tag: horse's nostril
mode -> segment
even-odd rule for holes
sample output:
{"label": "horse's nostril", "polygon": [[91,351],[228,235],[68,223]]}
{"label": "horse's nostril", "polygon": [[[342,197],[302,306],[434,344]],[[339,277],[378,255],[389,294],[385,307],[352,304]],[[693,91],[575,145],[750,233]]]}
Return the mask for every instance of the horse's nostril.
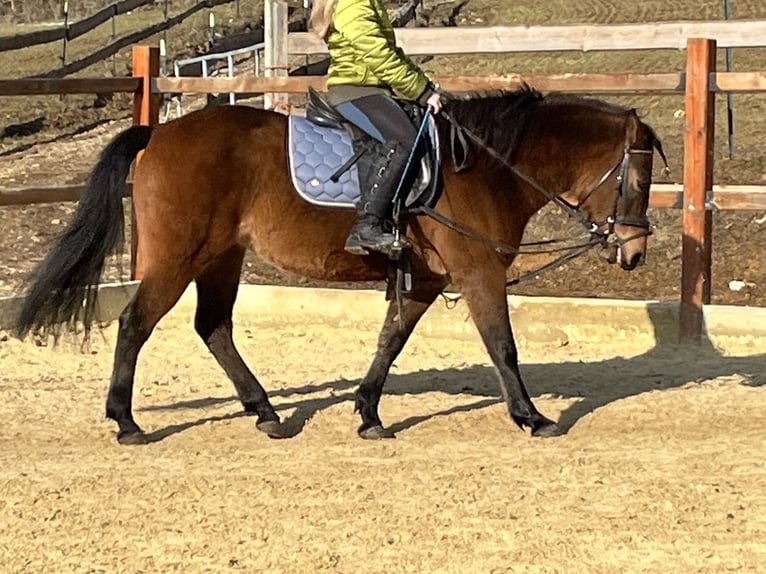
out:
{"label": "horse's nostril", "polygon": [[632,270],[636,268],[641,262],[642,258],[642,253],[636,251],[630,259],[624,258],[622,260],[622,268],[625,270]]}

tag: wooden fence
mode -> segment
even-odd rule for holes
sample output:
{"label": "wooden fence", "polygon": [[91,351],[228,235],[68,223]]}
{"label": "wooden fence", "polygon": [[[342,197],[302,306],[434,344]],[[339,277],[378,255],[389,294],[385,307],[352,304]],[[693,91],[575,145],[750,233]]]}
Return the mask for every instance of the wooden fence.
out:
{"label": "wooden fence", "polygon": [[[162,21],[114,39],[108,44],[67,64],[35,75],[36,78],[60,78],[75,73],[112,56],[122,49],[147,39],[182,22],[199,11],[220,5],[230,3],[235,0],[198,0],[195,4],[175,16],[167,17]],[[123,0],[112,4],[90,16],[74,23],[28,33],[9,36],[0,36],[0,52],[20,49],[61,40],[67,42],[86,34],[110,19],[144,5],[153,4],[155,0]]]}
{"label": "wooden fence", "polygon": [[[684,186],[652,185],[650,207],[683,208],[684,235],[682,245],[682,289],[680,313],[680,338],[700,341],[703,327],[702,306],[710,303],[711,252],[711,209],[743,209],[766,210],[766,186],[714,186],[712,182],[713,170],[715,92],[766,92],[766,72],[716,73],[716,40],[703,38],[686,38],[687,64],[684,72],[659,74],[589,74],[513,75],[481,77],[467,76],[444,76],[435,78],[448,91],[466,91],[490,88],[514,88],[524,81],[544,91],[631,92],[685,93],[686,119],[684,143]],[[270,92],[305,93],[309,85],[324,90],[324,78],[317,76],[287,77],[184,78],[159,77],[159,49],[136,45],[133,62],[134,78],[115,79],[25,80],[0,80],[0,95],[48,94],[121,91],[134,93],[134,123],[152,125],[159,121],[160,94],[165,93],[263,93]],[[80,191],[75,188],[62,189],[57,196],[54,190],[38,189],[0,191],[0,205],[74,199]],[[760,35],[765,22],[753,22],[748,30],[760,36],[753,38],[744,33],[745,23],[707,23],[722,31],[724,45],[759,46],[766,44],[766,34]],[[496,28],[485,29],[471,29],[469,33],[479,45],[456,41],[464,30],[439,31],[441,42],[449,35],[451,50],[500,51],[502,43],[481,44],[480,38],[503,38]],[[544,40],[544,35],[539,28],[525,48],[529,51],[552,44]],[[569,37],[587,38],[597,26],[571,27]],[[303,53],[316,53],[299,33],[292,46],[302,46]],[[651,47],[677,47],[677,39],[665,39]],[[662,24],[643,24],[641,38]],[[403,37],[420,35],[421,30],[400,30]],[[624,49],[635,48],[635,37],[628,36]],[[443,49],[431,44],[429,53],[441,53]],[[728,24],[736,24],[737,35],[726,36],[733,28]],[[676,34],[684,34],[683,26],[676,26]]]}
{"label": "wooden fence", "polygon": [[154,3],[154,0],[123,0],[114,3],[83,19],[73,23],[35,31],[7,36],[0,36],[0,52],[26,48],[32,46],[63,40],[70,41],[87,33],[114,17],[127,13],[141,6]]}

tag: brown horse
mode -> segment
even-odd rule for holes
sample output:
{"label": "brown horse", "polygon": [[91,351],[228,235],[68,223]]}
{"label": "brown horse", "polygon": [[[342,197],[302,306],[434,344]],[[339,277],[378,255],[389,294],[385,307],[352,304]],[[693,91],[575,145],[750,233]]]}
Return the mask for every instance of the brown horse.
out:
{"label": "brown horse", "polygon": [[[157,127],[132,126],[115,137],[101,153],[73,219],[35,274],[18,321],[18,334],[83,321],[87,327],[93,317],[96,289],[106,256],[121,245],[125,181],[134,158],[145,149],[134,175],[133,202],[138,239],[137,272],[142,279],[135,295],[121,315],[105,414],[119,424],[118,441],[125,444],[147,441],[132,415],[132,396],[137,355],[159,320],[172,308],[191,280],[199,291],[194,327],[235,386],[245,411],[257,414],[256,427],[274,437],[284,430],[265,390],[241,358],[232,341],[232,313],[246,247],[279,267],[314,279],[334,281],[385,280],[389,263],[383,256],[350,256],[342,246],[355,217],[351,210],[321,207],[304,202],[293,190],[286,168],[285,136],[287,121],[282,114],[247,107],[229,106],[202,110]],[[439,121],[444,143],[451,127],[468,137],[473,160],[470,168],[458,171],[449,157],[442,168],[443,188],[432,215],[410,216],[407,235],[412,245],[413,292],[390,303],[373,362],[355,394],[362,422],[358,432],[364,439],[387,436],[377,410],[388,371],[421,316],[448,284],[461,293],[499,375],[502,394],[513,422],[539,436],[554,435],[558,427],[535,408],[522,381],[507,308],[506,275],[530,217],[552,198],[580,213],[592,232],[611,237],[623,269],[632,270],[644,256],[649,225],[646,217],[654,149],[662,150],[653,130],[639,119],[634,110],[571,96],[545,96],[527,88],[515,92],[483,94],[449,100]]]}

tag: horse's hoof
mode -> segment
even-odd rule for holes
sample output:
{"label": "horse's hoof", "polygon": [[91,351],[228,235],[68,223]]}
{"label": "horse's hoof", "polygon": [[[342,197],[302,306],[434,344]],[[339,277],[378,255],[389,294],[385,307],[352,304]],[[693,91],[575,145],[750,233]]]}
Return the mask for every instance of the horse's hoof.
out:
{"label": "horse's hoof", "polygon": [[385,429],[380,425],[377,425],[363,429],[359,429],[358,433],[360,437],[366,440],[377,440],[391,438],[395,438],[394,433],[390,431]]}
{"label": "horse's hoof", "polygon": [[148,444],[147,438],[144,432],[139,430],[140,431],[136,431],[127,433],[122,433],[118,434],[117,439],[119,444],[124,445],[143,445]]}
{"label": "horse's hoof", "polygon": [[284,438],[279,420],[267,420],[257,422],[255,426],[260,431],[265,433],[271,438]]}
{"label": "horse's hoof", "polygon": [[557,424],[551,421],[548,421],[538,426],[531,431],[531,435],[535,437],[550,437],[559,436],[561,433],[559,428]]}

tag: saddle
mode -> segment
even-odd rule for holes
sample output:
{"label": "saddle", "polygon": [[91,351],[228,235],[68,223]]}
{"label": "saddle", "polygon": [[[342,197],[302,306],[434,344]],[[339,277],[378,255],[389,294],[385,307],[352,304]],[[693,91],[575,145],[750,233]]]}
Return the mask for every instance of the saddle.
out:
{"label": "saddle", "polygon": [[[289,171],[296,192],[305,200],[313,204],[342,208],[353,208],[360,196],[357,164],[364,165],[377,150],[377,142],[348,121],[316,90],[309,88],[306,116],[290,115],[288,121],[287,144]],[[420,205],[432,206],[438,194],[440,157],[437,128],[431,117],[426,132],[427,137],[422,138],[423,151],[417,175],[412,186],[403,203],[405,208]],[[422,118],[422,110],[417,106],[401,102],[418,126]]]}
{"label": "saddle", "polygon": [[313,123],[319,126],[323,127],[339,129],[344,129],[347,120],[317,91],[313,87],[308,87],[308,103],[306,109],[306,118]]}

